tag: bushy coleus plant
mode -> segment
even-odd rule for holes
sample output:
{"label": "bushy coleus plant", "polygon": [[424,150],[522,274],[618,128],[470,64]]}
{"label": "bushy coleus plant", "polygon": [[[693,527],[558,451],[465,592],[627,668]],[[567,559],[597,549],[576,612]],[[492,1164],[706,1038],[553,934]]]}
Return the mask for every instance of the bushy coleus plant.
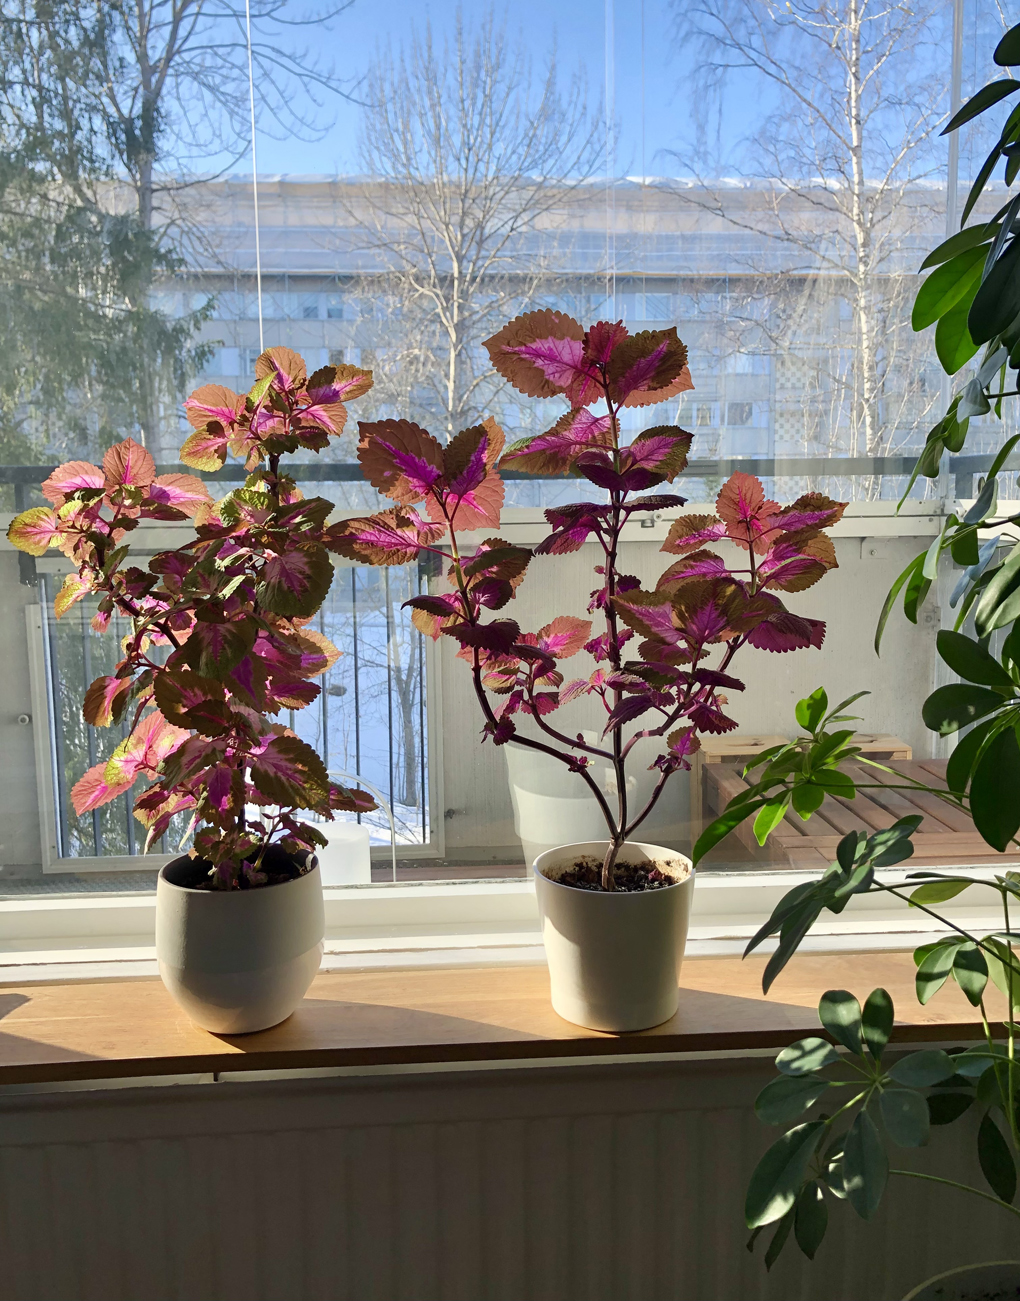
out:
{"label": "bushy coleus plant", "polygon": [[[621,323],[599,322],[588,329],[562,313],[544,309],[518,317],[485,343],[495,369],[527,397],[566,399],[569,406],[546,433],[504,447],[504,435],[492,419],[460,433],[445,446],[420,426],[400,418],[360,424],[359,457],[367,480],[396,503],[392,510],[338,525],[333,545],[352,560],[381,565],[406,563],[425,553],[448,555],[450,590],[411,599],[415,626],[433,637],[454,637],[471,670],[484,721],[483,737],[515,742],[561,760],[587,785],[605,817],[609,838],[601,885],[610,891],[618,850],[652,811],[672,773],[689,767],[701,733],[723,733],[735,727],[719,691],[744,689],[727,670],[744,644],[779,653],[822,644],[824,624],[789,612],[776,592],[805,590],[837,564],[832,543],[822,530],[840,519],[844,506],[813,492],[784,508],[766,498],[759,480],[738,472],[719,492],[716,515],[682,515],[672,525],[662,550],[676,557],[650,591],[618,567],[622,533],[632,518],[685,505],[681,495],[647,492],[676,478],[686,465],[692,434],[669,424],[646,429],[625,446],[621,437],[620,410],[664,402],[693,387],[685,347],[674,328],[630,334]],[[533,554],[554,557],[594,541],[602,555],[587,612],[592,619],[561,614],[536,632],[524,632],[510,617],[484,618],[509,605],[534,555],[493,535],[469,545],[464,533],[498,528],[504,492],[499,466],[541,475],[579,474],[606,492],[606,499],[554,507],[544,512],[552,529]],[[629,807],[625,767],[639,739],[661,737],[657,783],[643,809]],[[604,731],[595,744],[557,728],[551,717],[562,706],[590,695],[604,707]],[[561,663],[583,649],[595,660],[594,671],[566,682]],[[594,760],[607,762],[615,772],[615,805],[590,770]],[[719,541],[733,543],[746,560],[735,569],[707,545]],[[519,733],[515,718],[533,718],[541,739]]]}
{"label": "bushy coleus plant", "polygon": [[[330,501],[305,497],[279,466],[283,454],[323,448],[344,429],[347,402],[371,388],[371,372],[347,365],[325,367],[308,376],[302,357],[283,347],[266,350],[256,362],[256,385],[245,395],[214,384],[198,389],[184,405],[194,431],[181,448],[182,462],[201,471],[219,469],[229,453],[244,459],[249,476],[242,487],[214,503],[203,480],[188,474],[157,475],[151,454],[130,438],[107,450],[102,467],[80,460],[55,469],[41,488],[51,505],[27,510],[15,519],[7,534],[16,547],[38,557],[54,545],[76,566],[54,600],[57,618],[88,595],[99,598],[92,628],[105,632],[116,612],[132,629],[122,641],[123,656],[113,672],[90,684],[82,710],[87,723],[106,728],[130,716],[128,734],[108,760],[90,769],[72,788],[72,803],[79,816],[116,798],[145,776],[152,783],[135,800],[135,816],[147,830],[146,849],[166,832],[174,816],[187,813],[195,854],[212,863],[211,883],[220,889],[262,884],[261,855],[271,842],[294,854],[326,844],[321,832],[296,816],[303,809],[330,821],[335,812],[374,809],[370,796],[332,783],[318,754],[277,719],[282,711],[305,708],[321,693],[314,681],[340,656],[334,644],[308,625],[332,585]],[[179,521],[193,519],[195,535],[178,548],[153,555],[144,568],[131,563],[126,539],[142,520]]]}

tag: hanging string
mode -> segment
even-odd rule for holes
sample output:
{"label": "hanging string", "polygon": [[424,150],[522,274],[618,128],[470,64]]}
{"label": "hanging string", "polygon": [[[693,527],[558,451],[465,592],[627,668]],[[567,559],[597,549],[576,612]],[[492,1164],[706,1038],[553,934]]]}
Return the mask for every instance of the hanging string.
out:
{"label": "hanging string", "polygon": [[256,127],[250,8],[250,0],[245,0],[245,13],[251,134],[252,180],[254,212],[255,256],[256,265],[257,303],[260,355],[264,350],[262,286],[257,175]]}
{"label": "hanging string", "polygon": [[640,11],[640,102],[641,124],[641,199],[642,221],[642,313],[647,319],[647,284],[648,232],[646,199],[647,195],[646,158],[646,104],[645,81],[645,0],[641,0]]}
{"label": "hanging string", "polygon": [[609,301],[609,314],[611,318],[616,316],[615,235],[614,149],[615,87],[614,41],[615,29],[614,0],[604,0],[605,38],[605,124],[606,188],[605,192],[606,208],[606,296]]}

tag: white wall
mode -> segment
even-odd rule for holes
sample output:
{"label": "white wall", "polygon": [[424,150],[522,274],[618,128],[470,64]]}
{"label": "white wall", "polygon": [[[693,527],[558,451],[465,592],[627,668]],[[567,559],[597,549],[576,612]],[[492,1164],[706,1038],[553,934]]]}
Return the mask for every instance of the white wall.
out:
{"label": "white wall", "polygon": [[[873,648],[874,632],[887,591],[911,558],[930,542],[929,535],[881,537],[842,536],[835,539],[839,567],[806,592],[780,595],[792,611],[827,621],[824,647],[777,655],[745,646],[734,659],[731,672],[747,686],[743,693],[728,691],[728,711],[744,733],[794,736],[798,730],[793,713],[796,701],[822,685],[834,704],[861,689],[872,692],[853,708],[861,717],[859,730],[892,733],[911,744],[917,757],[931,757],[934,738],[920,719],[921,704],[933,686],[939,608],[929,600],[916,628],[897,609],[888,622],[880,659]],[[442,680],[444,800],[447,856],[499,858],[520,849],[514,833],[504,759],[490,741],[480,744],[481,720],[467,664],[455,658],[457,646],[447,637],[439,643]],[[564,556],[534,558],[516,599],[499,614],[515,619],[525,631],[535,631],[560,613],[586,617],[586,606],[596,578],[591,571],[603,553],[593,545]],[[650,588],[672,558],[661,553],[660,542],[626,542],[621,549],[621,566]],[[548,717],[550,722],[569,735],[595,722],[595,705],[568,706]],[[677,774],[664,796],[682,821],[688,811],[688,774]],[[562,664],[567,678],[588,676],[595,663],[583,652]]]}

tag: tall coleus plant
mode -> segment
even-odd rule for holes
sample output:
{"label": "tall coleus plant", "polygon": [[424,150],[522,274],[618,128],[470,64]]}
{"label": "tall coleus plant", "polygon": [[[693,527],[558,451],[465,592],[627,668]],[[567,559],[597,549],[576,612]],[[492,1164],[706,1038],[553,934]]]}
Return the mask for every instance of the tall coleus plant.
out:
{"label": "tall coleus plant", "polygon": [[[90,684],[82,713],[91,725],[106,728],[130,716],[129,733],[106,762],[95,765],[72,788],[72,803],[79,816],[116,798],[145,776],[152,782],[135,801],[135,816],[147,830],[146,849],[166,832],[176,814],[190,814],[195,853],[213,864],[212,884],[220,889],[262,884],[261,855],[270,842],[296,853],[326,844],[322,833],[296,816],[307,809],[330,821],[336,811],[366,811],[376,806],[366,794],[331,783],[319,754],[276,719],[283,711],[304,708],[321,694],[313,679],[326,671],[341,653],[323,634],[307,626],[332,585],[330,501],[305,497],[280,467],[281,455],[303,449],[319,452],[344,429],[347,402],[371,388],[372,373],[352,366],[327,366],[308,376],[303,358],[283,347],[266,350],[256,362],[256,385],[244,396],[214,384],[198,389],[184,405],[194,431],[180,451],[183,463],[206,472],[223,466],[228,451],[244,459],[249,476],[242,487],[214,503],[202,479],[186,474],[157,475],[152,456],[131,438],[107,450],[102,467],[75,460],[56,469],[41,487],[51,506],[33,508],[16,517],[7,534],[16,547],[37,557],[54,545],[76,565],[54,601],[57,618],[89,594],[100,599],[91,627],[103,633],[116,612],[130,625],[116,670]],[[196,534],[180,547],[153,555],[145,568],[131,564],[125,539],[142,520],[183,521],[192,518]]]}
{"label": "tall coleus plant", "polygon": [[[646,491],[673,479],[685,468],[692,434],[668,424],[643,430],[628,446],[621,441],[620,409],[657,404],[692,388],[685,347],[674,328],[631,335],[621,323],[599,322],[588,329],[559,312],[543,310],[518,317],[485,343],[494,368],[528,397],[565,398],[571,406],[547,432],[504,448],[504,435],[492,419],[459,434],[444,447],[429,432],[404,419],[360,424],[359,457],[367,479],[396,503],[392,510],[338,525],[333,544],[350,559],[378,565],[406,563],[425,553],[448,555],[450,591],[412,598],[415,625],[435,639],[444,634],[460,642],[458,657],[468,661],[485,723],[483,734],[499,745],[511,740],[565,763],[588,787],[605,817],[610,839],[602,870],[602,888],[612,890],[618,849],[651,813],[672,773],[686,768],[703,732],[723,733],[737,726],[725,713],[720,689],[743,690],[727,669],[743,644],[778,652],[822,644],[824,624],[788,612],[775,592],[806,589],[837,564],[832,543],[821,530],[839,519],[845,507],[818,494],[808,494],[786,508],[766,499],[758,479],[735,473],[719,493],[716,516],[687,514],[674,521],[662,550],[677,557],[650,592],[618,567],[622,532],[633,516],[683,506],[684,497]],[[505,616],[486,622],[484,612],[501,610],[513,599],[533,554],[494,535],[468,547],[460,534],[498,527],[504,494],[499,465],[542,475],[579,474],[606,492],[606,500],[553,507],[544,513],[553,530],[533,552],[538,556],[566,554],[593,540],[602,554],[587,612],[601,622],[563,614],[532,634]],[[642,809],[629,807],[625,767],[639,739],[662,738],[653,793]],[[591,744],[554,726],[550,716],[561,707],[584,696],[596,696],[606,711],[602,739]],[[596,663],[592,673],[565,682],[560,663],[584,649]],[[726,539],[746,555],[746,565],[735,569],[703,544]],[[615,771],[615,807],[590,770],[593,760],[606,761]],[[540,739],[517,732],[517,715],[533,718]],[[637,635],[636,655],[624,650]]]}

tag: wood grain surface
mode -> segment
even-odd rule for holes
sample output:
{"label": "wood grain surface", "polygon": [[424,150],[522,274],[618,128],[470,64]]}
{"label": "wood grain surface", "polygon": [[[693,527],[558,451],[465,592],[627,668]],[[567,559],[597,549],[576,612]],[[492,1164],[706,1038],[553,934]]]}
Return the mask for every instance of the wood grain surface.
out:
{"label": "wood grain surface", "polygon": [[[968,814],[929,793],[906,788],[886,790],[873,788],[876,782],[896,783],[894,777],[852,762],[840,766],[856,782],[866,785],[852,801],[827,794],[822,806],[806,822],[790,809],[763,849],[757,846],[750,818],[739,826],[733,834],[762,862],[795,868],[824,869],[833,861],[839,840],[852,829],[869,833],[890,826],[902,816],[921,814],[923,819],[913,839],[915,848],[910,866],[939,868],[956,863],[1014,866],[1020,861],[1018,853],[997,854],[980,836]],[[731,799],[745,791],[749,783],[736,765],[708,762],[703,768],[704,806],[708,818],[717,816]],[[944,789],[947,760],[901,760],[882,757],[882,761],[902,776]]]}
{"label": "wood grain surface", "polygon": [[196,1028],[155,979],[0,987],[0,1084],[214,1072],[403,1063],[490,1061],[606,1054],[778,1048],[818,1029],[816,1002],[826,988],[850,988],[862,1001],[875,985],[884,985],[894,997],[897,1015],[896,1038],[902,1041],[967,1040],[981,1036],[979,1017],[955,986],[947,986],[926,1008],[917,1004],[913,988],[913,962],[909,953],[801,955],[795,958],[765,999],[759,982],[765,959],[705,958],[685,961],[678,1012],[669,1022],[644,1032],[615,1035],[586,1030],[560,1019],[549,1004],[548,972],[544,966],[326,973],[318,975],[301,1007],[285,1022],[271,1030],[243,1036],[217,1036]]}

